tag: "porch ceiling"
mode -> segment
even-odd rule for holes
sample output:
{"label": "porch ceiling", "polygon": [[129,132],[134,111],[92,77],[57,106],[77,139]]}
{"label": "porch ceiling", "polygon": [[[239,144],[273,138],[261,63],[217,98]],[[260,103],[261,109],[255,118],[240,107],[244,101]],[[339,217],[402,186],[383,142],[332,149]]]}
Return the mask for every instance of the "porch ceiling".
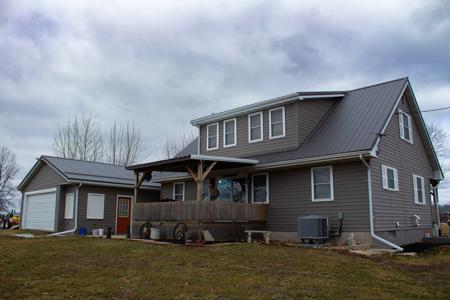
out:
{"label": "porch ceiling", "polygon": [[207,155],[198,155],[192,154],[186,156],[163,160],[142,164],[137,165],[129,166],[125,169],[136,171],[135,172],[139,173],[143,172],[147,173],[153,171],[187,172],[187,167],[192,168],[197,167],[199,162],[202,162],[206,165],[210,164],[215,163],[214,169],[218,170],[222,169],[226,169],[245,166],[249,166],[258,164],[257,160],[237,158],[231,157],[211,156]]}

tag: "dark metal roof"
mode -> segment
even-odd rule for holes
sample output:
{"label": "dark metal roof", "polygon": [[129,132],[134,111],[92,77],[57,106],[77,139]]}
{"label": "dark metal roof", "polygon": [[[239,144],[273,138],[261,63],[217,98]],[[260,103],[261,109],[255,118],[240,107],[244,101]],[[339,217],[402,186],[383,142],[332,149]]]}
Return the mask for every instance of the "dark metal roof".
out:
{"label": "dark metal roof", "polygon": [[198,162],[200,161],[212,163],[215,161],[216,165],[215,169],[223,169],[246,166],[258,164],[258,161],[251,159],[228,157],[215,156],[203,155],[192,154],[186,156],[151,162],[127,167],[128,170],[133,170],[142,172],[157,171],[182,172],[186,172],[186,167],[197,167]]}
{"label": "dark metal roof", "polygon": [[[43,156],[40,158],[54,168],[69,181],[81,182],[103,183],[116,184],[121,185],[134,186],[135,181],[134,172],[128,170],[123,166],[79,160],[62,158],[50,156]],[[160,184],[149,182],[144,182],[143,187],[150,187],[159,188]]]}
{"label": "dark metal roof", "polygon": [[187,146],[176,155],[176,157],[181,157],[186,156],[192,154],[198,154],[198,137],[197,137]]}
{"label": "dark metal roof", "polygon": [[333,106],[324,118],[309,135],[302,145],[298,148],[294,150],[275,153],[252,156],[253,159],[258,159],[261,163],[265,163],[286,160],[324,156],[358,151],[371,150],[388,119],[395,105],[407,83],[407,78],[404,78],[387,82],[350,91],[347,94],[344,98],[337,102]]}
{"label": "dark metal roof", "polygon": [[[336,102],[327,114],[311,133],[299,148],[287,151],[283,151],[251,156],[249,158],[258,160],[261,164],[266,163],[323,156],[368,150],[372,148],[388,119],[397,101],[408,82],[408,78],[401,78],[401,79],[390,81],[353,90],[347,91],[345,97]],[[186,154],[195,149],[187,147],[182,152]],[[324,92],[317,92],[317,94],[324,94]]]}

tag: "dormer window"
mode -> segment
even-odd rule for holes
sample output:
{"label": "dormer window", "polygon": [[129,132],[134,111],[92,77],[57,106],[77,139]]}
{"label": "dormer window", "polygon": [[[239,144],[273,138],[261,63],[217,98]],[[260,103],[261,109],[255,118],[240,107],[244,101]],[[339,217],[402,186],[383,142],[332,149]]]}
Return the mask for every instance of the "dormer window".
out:
{"label": "dormer window", "polygon": [[411,117],[407,114],[405,113],[401,110],[398,111],[399,115],[399,119],[400,135],[401,138],[411,143],[413,143],[413,137],[412,126]]}
{"label": "dormer window", "polygon": [[218,149],[218,139],[219,127],[218,123],[214,123],[212,124],[208,124],[207,127],[207,150],[213,150]]}
{"label": "dormer window", "polygon": [[256,113],[250,114],[248,117],[248,127],[249,143],[261,141],[263,140],[263,114],[262,112],[258,112]]}
{"label": "dormer window", "polygon": [[285,136],[285,108],[284,106],[282,107],[276,108],[269,110],[269,138],[271,139],[280,138]]}
{"label": "dormer window", "polygon": [[237,142],[236,129],[236,119],[234,118],[235,119],[225,120],[223,123],[223,129],[224,133],[223,135],[224,143],[224,147],[227,147],[236,146]]}

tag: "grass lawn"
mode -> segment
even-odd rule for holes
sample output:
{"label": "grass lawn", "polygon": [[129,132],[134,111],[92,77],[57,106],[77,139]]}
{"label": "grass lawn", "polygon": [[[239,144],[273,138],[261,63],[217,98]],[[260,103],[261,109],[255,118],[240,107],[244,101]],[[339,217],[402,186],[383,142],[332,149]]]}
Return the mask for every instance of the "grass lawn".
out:
{"label": "grass lawn", "polygon": [[297,298],[340,299],[356,298],[373,299],[450,299],[450,248],[442,248],[433,252],[415,257],[396,256],[373,259],[358,257],[335,251],[297,248],[276,245],[242,244],[217,245],[200,248],[165,245],[153,245],[134,241],[97,239],[74,237],[45,237],[26,240],[0,236],[0,298],[6,299],[31,297],[36,298],[115,298],[190,299],[194,298],[209,299],[274,299]]}

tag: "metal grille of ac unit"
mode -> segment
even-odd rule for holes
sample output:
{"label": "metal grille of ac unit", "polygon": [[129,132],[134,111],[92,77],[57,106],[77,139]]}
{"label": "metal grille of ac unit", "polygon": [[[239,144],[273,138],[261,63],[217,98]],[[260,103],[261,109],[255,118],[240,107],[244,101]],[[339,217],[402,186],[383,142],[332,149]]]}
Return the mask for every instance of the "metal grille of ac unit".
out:
{"label": "metal grille of ac unit", "polygon": [[329,236],[328,223],[328,219],[320,216],[314,215],[303,217],[298,217],[298,235],[299,239],[327,239]]}

